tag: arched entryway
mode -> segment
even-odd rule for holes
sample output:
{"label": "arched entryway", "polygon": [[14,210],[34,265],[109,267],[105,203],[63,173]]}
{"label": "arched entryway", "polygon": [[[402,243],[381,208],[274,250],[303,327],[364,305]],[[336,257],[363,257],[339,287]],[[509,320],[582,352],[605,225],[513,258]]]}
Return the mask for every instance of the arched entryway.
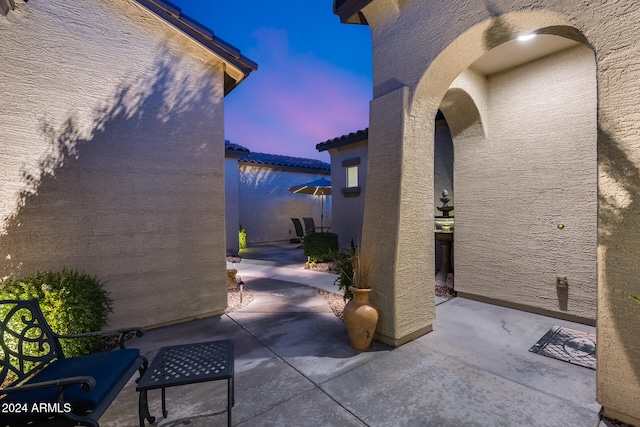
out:
{"label": "arched entryway", "polygon": [[[577,41],[595,52],[594,88],[597,84],[597,110],[590,121],[597,130],[597,204],[598,350],[598,398],[608,414],[632,416],[634,425],[640,418],[638,344],[637,305],[628,295],[638,292],[638,240],[640,169],[637,111],[640,71],[636,58],[637,46],[632,43],[640,18],[632,1],[574,3],[554,0],[477,3],[388,2],[381,1],[347,2],[337,12],[345,22],[355,17],[372,28],[374,59],[374,98],[372,102],[369,138],[369,179],[363,235],[363,246],[367,244],[376,252],[376,262],[372,276],[373,298],[382,311],[378,334],[385,341],[398,345],[428,331],[435,320],[435,308],[425,296],[431,292],[431,283],[424,283],[432,274],[433,263],[432,228],[423,226],[420,220],[431,215],[434,191],[432,178],[434,117],[453,81],[486,53],[526,33],[550,34]],[[553,216],[556,211],[565,216],[565,193],[557,197],[557,209],[538,216],[555,229],[552,235],[571,230]],[[456,216],[461,216],[460,193],[456,191]],[[500,196],[502,187],[495,190],[501,204],[514,195]],[[558,158],[571,162],[564,149],[559,149]],[[551,298],[561,312],[558,290]],[[471,94],[482,112],[481,98]],[[559,124],[568,129],[572,124],[567,120]],[[488,126],[488,138],[493,136],[492,126]],[[507,212],[499,220],[510,219]],[[561,247],[560,254],[571,252]],[[563,118],[561,113],[551,119]]]}
{"label": "arched entryway", "polygon": [[[530,156],[522,151],[529,143],[528,138],[545,132],[546,142],[553,141],[556,129],[520,132],[521,140],[512,138],[521,121],[532,119],[521,106],[531,103],[539,110],[552,112],[556,109],[534,93],[517,104],[522,117],[514,120],[500,119],[496,123],[511,123],[500,132],[491,133],[490,117],[501,112],[513,114],[516,104],[500,105],[490,100],[515,100],[504,96],[507,80],[516,82],[526,74],[522,67],[511,67],[516,74],[502,74],[504,85],[488,85],[489,77],[470,67],[484,55],[521,34],[533,32],[558,35],[571,40],[584,40],[562,17],[546,12],[527,12],[510,14],[479,23],[456,38],[428,66],[414,89],[389,81],[374,89],[379,91],[371,105],[369,174],[363,232],[363,249],[374,252],[378,261],[372,271],[374,293],[372,297],[383,313],[377,333],[379,339],[397,345],[429,331],[435,319],[435,309],[428,295],[432,287],[423,282],[425,277],[433,277],[434,241],[432,227],[425,227],[423,219],[433,214],[433,139],[436,113],[440,107],[453,129],[452,134],[456,146],[467,140],[471,141],[466,154],[472,158],[474,149],[491,154],[492,146],[472,144],[481,135],[489,135],[488,141],[499,141],[503,148],[511,140],[514,156],[505,158],[526,164]],[[456,149],[455,181],[456,231],[456,283],[476,283],[474,276],[463,272],[481,272],[496,285],[489,297],[495,300],[506,300],[496,292],[508,285],[520,292],[508,300],[523,307],[534,306],[537,292],[544,287],[543,310],[563,312],[554,277],[565,273],[559,270],[563,255],[554,258],[554,249],[559,248],[566,254],[577,244],[580,222],[561,230],[557,225],[568,222],[563,190],[550,183],[539,193],[536,189],[534,172],[526,171],[527,185],[521,188],[512,184],[522,180],[509,178],[506,168],[497,165],[483,172],[487,179],[476,176],[466,196],[460,193],[465,177],[474,175],[473,167],[464,163],[464,154]],[[536,209],[538,224],[532,235],[553,241],[547,252],[546,266],[542,256],[538,265],[546,278],[520,283],[513,283],[514,272],[505,270],[501,266],[513,267],[508,259],[497,269],[507,271],[502,277],[493,278],[495,259],[464,265],[471,257],[459,252],[463,246],[499,255],[512,249],[507,243],[523,238],[521,225],[529,223],[515,213],[523,211],[517,200],[530,198],[534,194],[552,199],[553,203],[541,203],[546,209]],[[596,131],[596,85],[593,53],[588,60],[591,99],[584,103],[592,109],[585,126],[591,132],[588,144],[593,162],[589,174],[591,195],[587,196],[595,225],[596,180],[595,155]],[[583,262],[591,281],[587,302],[566,306],[575,311],[567,314],[586,319],[595,315],[595,251],[593,257]],[[547,150],[555,164],[538,162],[540,166],[562,171],[564,162],[572,163],[572,154],[561,150],[554,158],[552,143],[537,149]],[[464,98],[473,99],[476,114],[446,114],[448,100],[455,107]],[[512,218],[511,229],[501,235],[495,229]],[[595,242],[595,226],[586,234]],[[480,295],[486,292],[466,289],[469,295]],[[564,112],[552,118],[556,127]],[[508,34],[496,32],[496,28],[509,28]],[[542,68],[553,73],[554,64]],[[482,210],[469,210],[469,206],[482,206]],[[575,236],[568,247],[566,236]],[[486,246],[487,239],[492,239],[490,251]],[[530,74],[534,77],[543,74],[535,70]],[[546,171],[536,173],[544,179]],[[545,124],[532,118],[534,124]],[[574,138],[565,132],[562,137]],[[552,237],[565,230],[561,237]],[[543,283],[550,276],[552,283]],[[587,46],[577,46],[584,51]]]}
{"label": "arched entryway", "polygon": [[[511,40],[495,47],[464,70],[450,85],[439,106],[449,124],[454,145],[456,197],[455,204],[456,290],[463,296],[569,319],[594,324],[596,311],[597,183],[596,143],[597,139],[595,62],[593,52],[586,46],[561,36],[532,33],[533,38]],[[556,277],[566,277],[571,286],[556,287]]]}
{"label": "arched entryway", "polygon": [[[433,213],[434,217],[446,216],[454,217],[456,211],[443,208],[446,201],[448,208],[454,208],[455,199],[453,178],[454,160],[453,144],[449,126],[443,114],[439,112],[436,116],[434,136],[434,203]],[[435,224],[436,241],[434,247],[435,256],[436,284],[436,295],[447,295],[453,283],[453,245],[451,227],[447,224],[454,219],[438,218],[439,223]],[[444,191],[448,191],[445,198]],[[444,223],[445,230],[441,229]]]}

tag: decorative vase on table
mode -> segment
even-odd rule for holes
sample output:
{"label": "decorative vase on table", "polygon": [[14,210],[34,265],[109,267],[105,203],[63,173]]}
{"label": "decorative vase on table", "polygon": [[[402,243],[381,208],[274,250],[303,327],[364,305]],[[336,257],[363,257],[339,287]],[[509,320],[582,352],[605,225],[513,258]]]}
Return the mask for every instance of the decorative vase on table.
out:
{"label": "decorative vase on table", "polygon": [[362,351],[366,350],[370,347],[373,336],[375,332],[378,320],[378,312],[375,306],[373,306],[369,300],[369,294],[372,289],[364,289],[351,286],[350,289],[354,297],[345,305],[343,313],[344,321],[352,348],[356,350]]}

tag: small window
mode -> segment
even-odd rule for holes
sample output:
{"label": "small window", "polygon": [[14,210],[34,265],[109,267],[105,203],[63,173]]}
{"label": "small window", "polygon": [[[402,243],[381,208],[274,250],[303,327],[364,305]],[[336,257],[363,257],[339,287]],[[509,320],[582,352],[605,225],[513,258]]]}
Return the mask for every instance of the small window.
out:
{"label": "small window", "polygon": [[358,177],[358,167],[357,165],[355,166],[351,166],[346,168],[346,187],[349,188],[357,187],[359,186]]}

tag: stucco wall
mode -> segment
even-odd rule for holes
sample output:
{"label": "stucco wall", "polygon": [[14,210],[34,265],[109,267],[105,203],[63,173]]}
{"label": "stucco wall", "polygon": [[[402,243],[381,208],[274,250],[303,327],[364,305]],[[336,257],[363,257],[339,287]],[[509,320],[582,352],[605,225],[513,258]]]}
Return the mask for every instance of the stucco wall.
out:
{"label": "stucco wall", "polygon": [[[375,0],[363,10],[373,35],[374,89],[369,136],[370,159],[390,154],[388,169],[376,168],[377,180],[395,188],[401,181],[403,187],[428,188],[433,184],[416,173],[410,161],[407,165],[401,153],[404,147],[411,146],[417,135],[426,133],[441,101],[455,78],[488,50],[520,34],[541,29],[582,41],[595,51],[598,95],[597,102],[598,198],[598,241],[597,245],[598,307],[597,331],[598,337],[597,398],[610,414],[620,414],[640,424],[640,327],[637,304],[628,297],[629,293],[639,293],[637,255],[640,251],[640,211],[636,208],[640,183],[640,140],[638,126],[637,100],[640,93],[640,64],[637,60],[640,46],[629,41],[637,39],[640,11],[634,1],[607,2],[548,0],[500,0],[489,4],[459,0],[440,2]],[[422,261],[419,256],[397,256],[408,234],[414,232],[408,213],[421,210],[412,191],[398,192],[394,201],[382,200],[377,193],[382,192],[382,186],[368,186],[363,242],[379,234],[392,248],[378,254],[378,263],[399,274],[381,274],[375,281],[373,297],[382,301],[380,330],[401,329],[399,336],[408,336],[424,329],[425,316],[415,313],[413,305],[408,301],[406,281],[414,275],[431,276],[431,266],[416,267]],[[389,96],[400,91],[408,93],[406,102],[388,103]],[[375,213],[393,213],[389,223],[377,220]],[[410,312],[415,321],[409,328],[399,328],[409,322],[404,312]],[[389,208],[393,204],[408,208],[396,214]],[[425,307],[427,321],[432,320],[432,307]],[[456,207],[460,216],[460,197],[458,188]],[[410,244],[408,250],[422,249]]]}
{"label": "stucco wall", "polygon": [[[456,198],[456,289],[460,292],[556,312],[560,316],[567,314],[594,321],[596,316],[596,249],[597,231],[596,98],[595,65],[592,51],[585,46],[580,46],[489,77],[487,81],[489,100],[485,137],[454,140],[456,161],[455,174]],[[568,289],[557,289],[555,275],[566,276],[569,284]]]}
{"label": "stucco wall", "polygon": [[236,253],[239,249],[239,234],[238,236],[240,222],[239,203],[239,174],[238,159],[235,157],[225,157],[225,211],[226,247],[227,253]]}
{"label": "stucco wall", "polygon": [[[313,217],[316,227],[320,227],[321,221],[322,201],[320,196],[290,193],[287,188],[313,181],[328,176],[321,174],[285,171],[266,167],[258,167],[241,164],[239,174],[239,223],[247,230],[247,240],[249,245],[254,244],[289,240],[296,237],[295,229],[291,218],[299,218],[304,228],[303,217]],[[326,196],[324,204],[324,226],[331,226],[331,196]]]}
{"label": "stucco wall", "polygon": [[0,215],[2,222],[0,237],[0,275],[22,275],[40,269],[75,267],[105,281],[114,301],[113,327],[135,324],[149,326],[220,312],[226,308],[223,169],[224,155],[223,124],[223,66],[220,61],[135,3],[127,0],[89,0],[81,2],[51,1],[17,2],[19,8],[0,20],[0,94]]}
{"label": "stucco wall", "polygon": [[[378,97],[371,102],[371,120],[369,130],[369,156],[362,245],[364,257],[373,257],[370,275],[371,299],[378,308],[380,313],[376,335],[377,339],[393,345],[400,345],[431,330],[435,320],[434,293],[434,236],[432,223],[433,209],[433,163],[435,120],[435,111],[421,122],[424,126],[413,128],[411,138],[404,138],[409,117],[405,112],[410,93],[407,87],[402,87]],[[413,180],[414,185],[407,184]]]}
{"label": "stucco wall", "polygon": [[[367,175],[368,153],[367,141],[328,150],[331,156],[331,178],[333,189],[332,201],[333,205],[333,225],[332,232],[338,233],[341,249],[350,247],[352,241],[357,244],[361,242],[363,217],[364,213]],[[448,204],[453,205],[454,188],[453,183],[453,144],[450,132],[445,119],[436,123],[434,153],[434,215],[441,215],[435,206],[441,206],[442,189],[448,189],[451,200]],[[359,178],[360,194],[356,196],[344,196],[341,190],[346,187],[346,171],[342,161],[360,158],[359,171]],[[436,243],[436,267],[439,266],[439,245]],[[424,222],[427,227],[432,225],[431,218],[425,218]]]}
{"label": "stucco wall", "polygon": [[[366,141],[329,150],[331,159],[332,203],[333,223],[332,232],[338,233],[340,248],[345,249],[350,247],[352,241],[357,245],[361,243],[362,227],[366,189],[367,166],[368,160]],[[360,191],[359,195],[346,196],[340,191],[346,187],[346,168],[341,164],[344,160],[359,158],[361,162],[358,166],[358,180]]]}

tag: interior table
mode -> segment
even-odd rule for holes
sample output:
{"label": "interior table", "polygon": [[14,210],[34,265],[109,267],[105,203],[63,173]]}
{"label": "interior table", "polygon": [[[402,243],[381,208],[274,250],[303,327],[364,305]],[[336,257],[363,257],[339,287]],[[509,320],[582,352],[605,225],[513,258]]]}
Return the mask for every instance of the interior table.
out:
{"label": "interior table", "polygon": [[163,418],[167,416],[165,388],[169,387],[227,379],[227,414],[228,426],[231,426],[231,409],[234,405],[234,340],[220,340],[207,342],[170,346],[161,348],[140,380],[136,389],[139,393],[139,406],[140,426],[144,427],[145,417],[152,425],[156,419],[149,414],[147,391],[154,389],[161,389]]}

